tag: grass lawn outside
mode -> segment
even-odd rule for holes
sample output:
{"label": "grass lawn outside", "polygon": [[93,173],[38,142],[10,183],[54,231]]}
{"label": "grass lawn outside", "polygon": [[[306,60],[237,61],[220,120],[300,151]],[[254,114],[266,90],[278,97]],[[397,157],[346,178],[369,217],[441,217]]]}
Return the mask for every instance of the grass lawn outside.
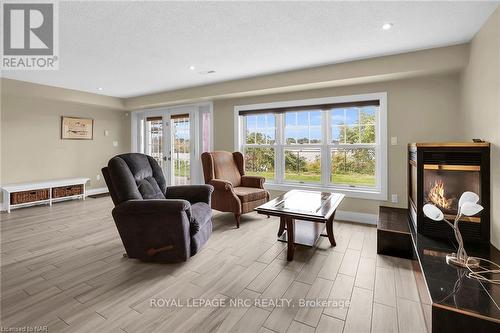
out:
{"label": "grass lawn outside", "polygon": [[[331,180],[334,184],[347,185],[369,186],[374,187],[375,185],[375,176],[368,174],[332,174]],[[304,173],[300,174],[292,173],[285,173],[285,179],[291,181],[310,183],[320,183],[320,174],[314,174]],[[247,171],[246,174],[248,175],[265,177],[267,181],[274,180],[274,172],[251,172]]]}
{"label": "grass lawn outside", "polygon": [[336,184],[351,185],[370,186],[375,187],[375,177],[374,175],[366,174],[332,174],[331,181]]}
{"label": "grass lawn outside", "polygon": [[259,176],[263,177],[268,181],[274,180],[274,172],[257,172],[245,171],[245,175],[252,176]]}
{"label": "grass lawn outside", "polygon": [[174,164],[174,175],[176,176],[180,176],[189,177],[190,175],[190,168],[188,164],[186,167],[185,167],[178,164]]}
{"label": "grass lawn outside", "polygon": [[285,180],[288,181],[300,182],[309,183],[319,183],[321,182],[321,178],[319,174],[313,173],[303,173],[299,174],[295,173],[285,173]]}

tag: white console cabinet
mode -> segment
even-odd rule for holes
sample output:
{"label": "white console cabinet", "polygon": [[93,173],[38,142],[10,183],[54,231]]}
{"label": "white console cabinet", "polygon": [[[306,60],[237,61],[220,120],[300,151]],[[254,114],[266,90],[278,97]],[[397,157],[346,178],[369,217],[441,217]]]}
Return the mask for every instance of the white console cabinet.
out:
{"label": "white console cabinet", "polygon": [[85,186],[90,178],[69,178],[67,179],[59,179],[47,181],[22,183],[2,185],[1,188],[3,195],[3,210],[9,213],[12,209],[40,204],[46,204],[50,205],[54,202],[72,199],[85,199],[86,193]]}

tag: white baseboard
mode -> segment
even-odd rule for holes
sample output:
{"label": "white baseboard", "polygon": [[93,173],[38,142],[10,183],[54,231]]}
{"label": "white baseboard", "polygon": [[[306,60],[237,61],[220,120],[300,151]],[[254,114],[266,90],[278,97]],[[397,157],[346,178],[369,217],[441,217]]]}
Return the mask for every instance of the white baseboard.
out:
{"label": "white baseboard", "polygon": [[377,214],[359,213],[360,212],[346,211],[338,210],[335,214],[335,220],[342,220],[346,221],[362,223],[367,224],[377,225],[378,216]]}
{"label": "white baseboard", "polygon": [[102,188],[98,188],[86,189],[86,196],[93,195],[101,194],[106,193],[108,193],[108,188],[106,187],[100,187]]}

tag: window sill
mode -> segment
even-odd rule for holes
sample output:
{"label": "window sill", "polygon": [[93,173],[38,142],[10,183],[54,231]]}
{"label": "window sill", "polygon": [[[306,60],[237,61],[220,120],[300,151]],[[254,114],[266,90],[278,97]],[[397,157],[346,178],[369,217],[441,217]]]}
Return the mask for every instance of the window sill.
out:
{"label": "window sill", "polygon": [[335,186],[327,187],[319,185],[309,184],[303,184],[299,183],[295,184],[287,184],[265,183],[264,187],[269,190],[288,191],[294,189],[298,189],[316,191],[335,192],[345,194],[346,197],[353,198],[365,199],[374,200],[380,200],[384,201],[387,200],[387,194],[380,191],[367,189],[357,188],[333,187]]}

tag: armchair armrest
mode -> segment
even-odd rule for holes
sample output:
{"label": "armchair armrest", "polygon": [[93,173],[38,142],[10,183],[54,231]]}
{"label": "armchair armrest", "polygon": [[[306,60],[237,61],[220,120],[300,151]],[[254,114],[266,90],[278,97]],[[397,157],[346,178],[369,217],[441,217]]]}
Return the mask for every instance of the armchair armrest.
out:
{"label": "armchair armrest", "polygon": [[204,202],[210,205],[211,195],[214,189],[214,187],[210,185],[184,185],[180,186],[173,186],[167,187],[166,193],[165,195],[166,199],[183,199],[188,201],[192,204],[199,202]]}
{"label": "armchair armrest", "polygon": [[212,179],[209,184],[213,186],[215,190],[228,191],[232,191],[233,187],[231,183],[231,182],[225,180],[219,179]]}
{"label": "armchair armrest", "polygon": [[232,212],[235,214],[241,214],[242,210],[242,205],[240,200],[234,191],[232,183],[226,180],[218,179],[213,179],[209,182],[214,188],[215,190],[212,196],[212,208],[221,211],[228,212]]}
{"label": "armchair armrest", "polygon": [[178,199],[174,200],[170,199],[150,199],[148,200],[129,200],[120,204],[113,209],[113,214],[119,216],[124,215],[128,216],[135,215],[156,215],[161,216],[165,214],[176,213],[183,211],[187,211],[189,216],[190,204],[187,200]]}
{"label": "armchair armrest", "polygon": [[242,186],[247,187],[259,188],[263,189],[264,187],[265,178],[264,177],[256,176],[249,176],[243,175],[241,178],[241,182]]}

